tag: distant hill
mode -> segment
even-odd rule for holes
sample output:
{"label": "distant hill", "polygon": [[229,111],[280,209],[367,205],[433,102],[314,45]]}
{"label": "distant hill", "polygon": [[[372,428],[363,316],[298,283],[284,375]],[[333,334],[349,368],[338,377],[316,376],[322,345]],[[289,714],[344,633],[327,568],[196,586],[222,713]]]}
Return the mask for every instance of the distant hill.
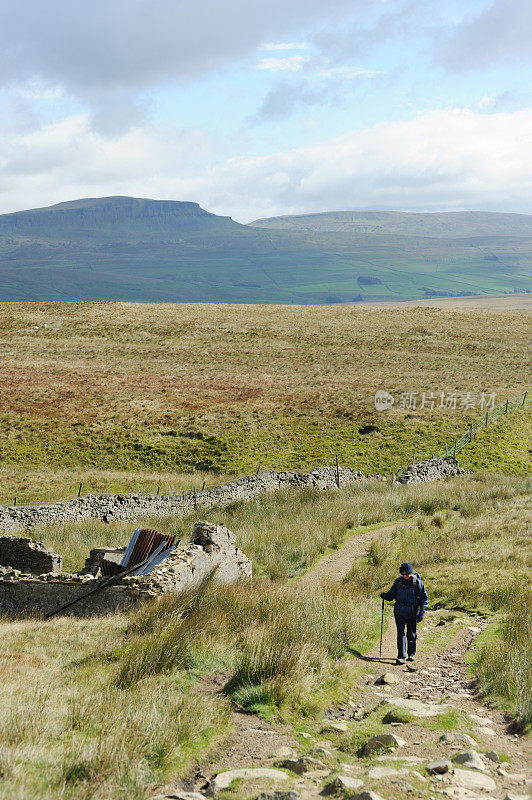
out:
{"label": "distant hill", "polygon": [[0,215],[0,300],[112,300],[198,302],[330,303],[412,299],[480,293],[494,294],[532,289],[530,277],[532,261],[532,216],[475,212],[416,214],[396,212],[341,212],[274,218],[243,225],[227,217],[209,213],[195,203],[119,197],[73,200],[49,207]]}
{"label": "distant hill", "polygon": [[452,238],[488,236],[521,236],[532,237],[532,215],[489,212],[455,212],[421,213],[386,211],[341,211],[289,216],[281,216],[256,220],[249,224],[254,227],[283,230],[340,232],[358,234],[376,234],[422,236]]}

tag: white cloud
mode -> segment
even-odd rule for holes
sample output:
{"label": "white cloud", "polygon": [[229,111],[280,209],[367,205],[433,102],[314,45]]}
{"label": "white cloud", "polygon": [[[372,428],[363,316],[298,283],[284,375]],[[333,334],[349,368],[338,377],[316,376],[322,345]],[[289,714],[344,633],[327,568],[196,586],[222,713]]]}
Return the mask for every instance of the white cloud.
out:
{"label": "white cloud", "polygon": [[369,70],[346,66],[339,67],[328,68],[315,73],[314,77],[325,78],[331,78],[350,79],[360,77],[376,77],[374,76],[385,74],[382,70]]}
{"label": "white cloud", "polygon": [[306,56],[298,55],[294,55],[283,58],[270,58],[264,59],[253,66],[253,69],[261,70],[298,72],[301,71],[307,60]]}
{"label": "white cloud", "polygon": [[237,157],[222,161],[217,158],[215,144],[204,132],[143,126],[115,138],[104,137],[91,129],[88,116],[79,115],[30,133],[7,131],[0,135],[0,187],[0,210],[5,212],[79,197],[124,194],[164,199],[193,200],[214,213],[229,214],[241,222],[269,215],[355,208],[362,209],[445,210],[476,209],[532,212],[532,163],[529,157],[532,144],[532,108],[509,113],[488,114],[468,109],[436,110],[409,120],[380,123],[321,143],[261,157]]}
{"label": "white cloud", "polygon": [[260,50],[267,51],[274,51],[297,50],[302,50],[308,48],[308,44],[304,43],[265,43],[259,47]]}

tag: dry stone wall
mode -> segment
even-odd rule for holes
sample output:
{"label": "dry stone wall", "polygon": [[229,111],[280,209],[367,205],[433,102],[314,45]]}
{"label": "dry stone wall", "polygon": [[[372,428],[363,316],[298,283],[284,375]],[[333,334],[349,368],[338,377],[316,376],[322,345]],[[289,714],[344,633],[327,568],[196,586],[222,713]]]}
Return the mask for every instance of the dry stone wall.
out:
{"label": "dry stone wall", "polygon": [[62,557],[47,547],[43,543],[27,538],[7,535],[0,537],[0,565],[6,567],[10,566],[24,573],[38,574],[60,572],[62,568]]}
{"label": "dry stone wall", "polygon": [[396,483],[406,484],[425,482],[429,482],[459,475],[466,474],[467,471],[461,468],[455,458],[448,457],[446,458],[435,458],[410,465],[404,472],[397,476]]}
{"label": "dry stone wall", "polygon": [[[94,519],[110,522],[118,520],[133,520],[140,517],[173,515],[184,516],[197,508],[206,509],[241,500],[247,501],[263,493],[291,487],[314,487],[321,490],[336,487],[336,467],[324,467],[308,473],[292,472],[264,472],[257,475],[243,477],[233,482],[199,492],[179,495],[143,495],[139,494],[87,495],[66,502],[37,506],[0,507],[0,530],[10,531],[23,529],[29,531],[36,525],[59,524]],[[351,484],[364,478],[362,473],[341,466],[339,472],[341,485]]]}
{"label": "dry stone wall", "polygon": [[[199,492],[176,495],[145,495],[139,494],[87,495],[68,501],[49,505],[8,507],[0,505],[0,531],[32,530],[35,525],[60,524],[78,522],[89,519],[98,519],[108,523],[119,520],[131,520],[153,516],[183,516],[199,508],[204,510],[238,501],[248,501],[263,493],[291,487],[304,488],[331,489],[337,486],[336,467],[322,467],[307,473],[287,471],[275,472],[263,472],[257,475],[242,477],[233,482]],[[436,458],[413,465],[395,479],[400,483],[407,483],[436,480],[463,472],[454,458]],[[369,477],[387,480],[382,475],[364,476],[361,472],[345,467],[339,467],[340,486],[351,485]]]}

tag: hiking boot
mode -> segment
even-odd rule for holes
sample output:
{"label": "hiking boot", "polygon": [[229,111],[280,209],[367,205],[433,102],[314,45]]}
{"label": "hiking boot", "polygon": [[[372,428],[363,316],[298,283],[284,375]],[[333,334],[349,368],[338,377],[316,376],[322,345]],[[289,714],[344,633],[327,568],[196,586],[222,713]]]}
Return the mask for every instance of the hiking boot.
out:
{"label": "hiking boot", "polygon": [[409,662],[414,662],[415,660],[415,659],[414,655],[409,655],[406,660]]}
{"label": "hiking boot", "polygon": [[405,663],[405,659],[403,658],[397,658],[395,663],[398,665],[404,665]]}

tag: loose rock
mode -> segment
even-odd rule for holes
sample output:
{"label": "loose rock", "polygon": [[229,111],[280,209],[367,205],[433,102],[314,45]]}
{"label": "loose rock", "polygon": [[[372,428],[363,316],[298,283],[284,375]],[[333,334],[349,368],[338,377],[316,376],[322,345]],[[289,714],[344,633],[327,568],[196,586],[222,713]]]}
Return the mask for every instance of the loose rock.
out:
{"label": "loose rock", "polygon": [[378,677],[374,685],[390,685],[399,683],[399,679],[393,673],[387,672]]}
{"label": "loose rock", "polygon": [[347,723],[343,722],[337,722],[325,721],[320,731],[322,733],[337,732],[342,733],[347,732],[348,728]]}
{"label": "loose rock", "polygon": [[393,749],[404,746],[407,743],[403,739],[393,734],[381,734],[372,737],[367,741],[363,748],[364,755],[371,755],[382,750],[386,750]]}
{"label": "loose rock", "polygon": [[383,798],[377,793],[373,791],[365,790],[353,796],[353,800],[383,800]]}
{"label": "loose rock", "polygon": [[347,793],[351,793],[363,787],[363,782],[361,779],[342,774],[339,774],[330,782],[325,786],[323,792],[327,794],[341,791]]}
{"label": "loose rock", "polygon": [[262,779],[269,780],[276,782],[289,780],[289,776],[284,772],[278,769],[266,768],[244,768],[242,769],[230,770],[222,772],[215,776],[208,785],[206,792],[207,796],[216,797],[219,792],[228,788],[235,779],[250,780]]}
{"label": "loose rock", "polygon": [[442,744],[459,747],[464,744],[471,746],[476,746],[476,741],[470,736],[468,734],[462,733],[449,732],[444,734],[440,737],[439,742]]}
{"label": "loose rock", "polygon": [[287,759],[276,762],[275,766],[290,770],[295,773],[300,775],[311,770],[321,770],[326,769],[326,766],[318,760],[308,756],[303,756],[297,759]]}
{"label": "loose rock", "polygon": [[448,772],[451,768],[451,762],[447,760],[439,760],[435,761],[429,762],[424,766],[429,774],[444,774]]}
{"label": "loose rock", "polygon": [[485,771],[486,767],[479,755],[475,750],[465,750],[454,755],[452,760],[457,763],[461,764],[471,769],[477,769],[475,770]]}
{"label": "loose rock", "polygon": [[473,790],[495,791],[496,787],[495,781],[491,777],[472,770],[455,768],[453,775],[451,777],[451,782],[455,785],[466,789]]}

